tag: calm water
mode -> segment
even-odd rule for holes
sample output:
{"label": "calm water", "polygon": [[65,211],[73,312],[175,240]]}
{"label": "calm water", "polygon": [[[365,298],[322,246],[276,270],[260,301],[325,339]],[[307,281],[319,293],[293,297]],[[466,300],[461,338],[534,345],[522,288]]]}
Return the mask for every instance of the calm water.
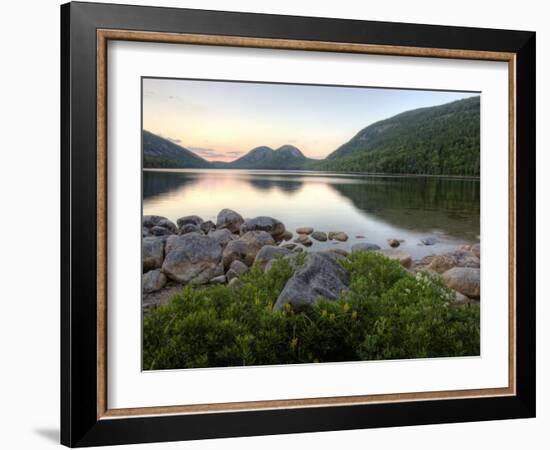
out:
{"label": "calm water", "polygon": [[[194,214],[215,222],[217,214],[222,208],[231,208],[246,218],[264,215],[279,218],[292,233],[299,226],[311,226],[320,231],[344,231],[351,237],[345,244],[332,241],[325,243],[314,242],[312,250],[337,246],[348,250],[355,242],[369,241],[388,249],[387,238],[404,239],[400,248],[416,258],[435,253],[443,253],[460,244],[477,242],[479,238],[479,181],[437,178],[409,177],[388,177],[294,171],[202,170],[182,169],[178,170],[147,170],[143,172],[143,214],[161,215],[175,221],[181,216]],[[427,236],[437,237],[439,244],[424,247],[419,241]]]}

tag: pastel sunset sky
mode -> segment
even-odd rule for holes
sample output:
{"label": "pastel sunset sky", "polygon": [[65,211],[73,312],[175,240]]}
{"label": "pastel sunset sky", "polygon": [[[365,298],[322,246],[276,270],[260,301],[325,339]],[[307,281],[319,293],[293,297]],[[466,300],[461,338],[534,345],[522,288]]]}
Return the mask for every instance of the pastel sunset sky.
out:
{"label": "pastel sunset sky", "polygon": [[323,158],[350,139],[363,128],[375,122],[405,111],[417,108],[438,105],[480,94],[468,92],[452,92],[354,87],[339,87],[262,83],[143,78],[143,128],[191,150],[207,160],[231,161],[243,155],[253,148],[264,145],[275,149],[286,144],[294,145],[310,158]]}

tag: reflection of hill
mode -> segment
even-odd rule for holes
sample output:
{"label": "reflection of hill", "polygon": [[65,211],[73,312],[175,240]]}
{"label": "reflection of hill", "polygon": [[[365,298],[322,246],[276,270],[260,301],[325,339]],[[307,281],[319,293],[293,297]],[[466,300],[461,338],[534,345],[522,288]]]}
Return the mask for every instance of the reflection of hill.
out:
{"label": "reflection of hill", "polygon": [[296,192],[302,188],[303,182],[296,180],[286,180],[278,178],[270,178],[263,176],[257,178],[253,176],[245,180],[255,188],[259,190],[266,191],[271,190],[277,188],[287,193],[292,193]]}
{"label": "reflection of hill", "polygon": [[355,206],[361,210],[396,226],[428,232],[434,229],[443,229],[452,234],[463,234],[465,229],[470,230],[479,230],[479,181],[473,180],[459,180],[428,178],[383,178],[378,179],[363,180],[359,183],[341,184],[329,184],[342,195],[352,201]]}
{"label": "reflection of hill", "polygon": [[183,173],[143,171],[143,199],[154,197],[158,195],[167,193],[175,190],[181,187],[192,185],[199,181],[196,175],[192,175]]}

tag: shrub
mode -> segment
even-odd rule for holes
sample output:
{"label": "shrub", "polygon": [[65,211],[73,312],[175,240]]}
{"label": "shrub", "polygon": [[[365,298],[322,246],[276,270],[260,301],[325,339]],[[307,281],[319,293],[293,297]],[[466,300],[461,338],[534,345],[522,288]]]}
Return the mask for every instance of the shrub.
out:
{"label": "shrub", "polygon": [[[158,369],[327,362],[479,355],[479,306],[454,307],[450,303],[452,295],[438,277],[423,273],[411,275],[397,263],[373,252],[357,252],[341,261],[350,276],[350,289],[336,302],[322,299],[306,313],[295,313],[289,304],[277,313],[271,309],[294,270],[286,259],[277,259],[268,273],[256,266],[241,278],[243,287],[236,292],[224,285],[208,286],[187,286],[168,303],[147,313],[144,318],[143,369]],[[297,259],[298,264],[303,263],[303,256]]]}

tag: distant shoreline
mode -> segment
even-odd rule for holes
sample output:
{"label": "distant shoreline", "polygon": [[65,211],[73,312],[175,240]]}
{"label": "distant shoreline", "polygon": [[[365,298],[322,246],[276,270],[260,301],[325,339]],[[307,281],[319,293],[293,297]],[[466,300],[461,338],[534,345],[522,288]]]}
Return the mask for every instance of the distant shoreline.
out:
{"label": "distant shoreline", "polygon": [[142,168],[142,171],[157,172],[171,172],[194,171],[239,171],[256,172],[260,173],[265,172],[311,173],[312,174],[321,172],[322,173],[339,175],[354,176],[392,177],[395,178],[409,178],[413,177],[420,178],[443,178],[450,179],[480,181],[480,176],[462,175],[448,175],[422,174],[390,173],[368,172],[344,172],[317,170],[295,169],[246,169],[224,168],[213,168]]}

